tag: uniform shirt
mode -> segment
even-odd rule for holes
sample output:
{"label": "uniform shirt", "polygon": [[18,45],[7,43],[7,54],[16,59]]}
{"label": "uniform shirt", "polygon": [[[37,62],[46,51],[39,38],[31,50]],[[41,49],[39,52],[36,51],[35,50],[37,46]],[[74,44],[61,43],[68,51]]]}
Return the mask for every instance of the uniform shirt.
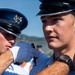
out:
{"label": "uniform shirt", "polygon": [[[2,75],[29,75],[29,72],[25,70],[25,69],[18,65],[12,63],[5,71]],[[42,53],[39,51],[38,54],[38,58],[36,60],[36,65],[37,65],[43,61],[44,60],[48,58],[48,56],[46,54]],[[35,62],[34,65],[35,67]],[[33,74],[32,73],[32,75],[33,75]]]}
{"label": "uniform shirt", "polygon": [[[52,64],[54,61],[54,53],[51,57],[44,60],[32,69],[29,75],[36,75],[36,73],[42,70],[47,67],[47,66]],[[73,71],[68,74],[70,75],[75,75],[75,71]]]}
{"label": "uniform shirt", "polygon": [[2,75],[28,75],[29,73],[24,70],[21,66],[15,64],[11,64],[5,71]]}

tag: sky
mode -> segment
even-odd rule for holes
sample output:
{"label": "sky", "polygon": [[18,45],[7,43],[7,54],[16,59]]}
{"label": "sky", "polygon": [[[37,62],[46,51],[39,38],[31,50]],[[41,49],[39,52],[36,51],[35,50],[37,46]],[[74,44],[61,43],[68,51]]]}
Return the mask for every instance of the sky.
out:
{"label": "sky", "polygon": [[9,8],[14,9],[18,11],[19,11],[25,15],[28,21],[28,27],[27,25],[26,29],[23,30],[22,33],[23,34],[30,36],[41,37],[45,36],[43,34],[42,28],[42,24],[39,16],[36,16],[36,15],[39,11],[39,7],[40,3],[39,0],[0,0],[0,8]]}

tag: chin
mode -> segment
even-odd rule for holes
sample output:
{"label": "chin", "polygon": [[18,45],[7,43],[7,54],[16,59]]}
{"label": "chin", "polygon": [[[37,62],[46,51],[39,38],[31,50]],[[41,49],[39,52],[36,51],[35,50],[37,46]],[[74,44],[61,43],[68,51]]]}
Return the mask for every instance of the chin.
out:
{"label": "chin", "polygon": [[48,44],[48,47],[51,49],[58,49],[59,47],[57,45],[53,44]]}

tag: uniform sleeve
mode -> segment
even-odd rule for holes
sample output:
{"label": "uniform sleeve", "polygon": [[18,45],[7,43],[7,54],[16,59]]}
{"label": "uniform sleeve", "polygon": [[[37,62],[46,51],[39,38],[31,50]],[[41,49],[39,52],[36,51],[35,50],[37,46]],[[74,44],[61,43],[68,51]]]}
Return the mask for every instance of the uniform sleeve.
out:
{"label": "uniform sleeve", "polygon": [[39,57],[35,58],[34,59],[36,65],[37,65],[44,60],[48,58],[48,56],[46,54],[39,51],[38,51],[36,55]]}

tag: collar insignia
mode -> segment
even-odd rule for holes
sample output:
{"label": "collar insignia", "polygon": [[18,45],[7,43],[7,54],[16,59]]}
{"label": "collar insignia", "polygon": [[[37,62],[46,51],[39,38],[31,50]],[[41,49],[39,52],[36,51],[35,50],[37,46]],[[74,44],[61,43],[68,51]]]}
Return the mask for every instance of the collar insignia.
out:
{"label": "collar insignia", "polygon": [[22,21],[22,17],[19,17],[17,14],[14,18],[15,23],[20,24]]}

